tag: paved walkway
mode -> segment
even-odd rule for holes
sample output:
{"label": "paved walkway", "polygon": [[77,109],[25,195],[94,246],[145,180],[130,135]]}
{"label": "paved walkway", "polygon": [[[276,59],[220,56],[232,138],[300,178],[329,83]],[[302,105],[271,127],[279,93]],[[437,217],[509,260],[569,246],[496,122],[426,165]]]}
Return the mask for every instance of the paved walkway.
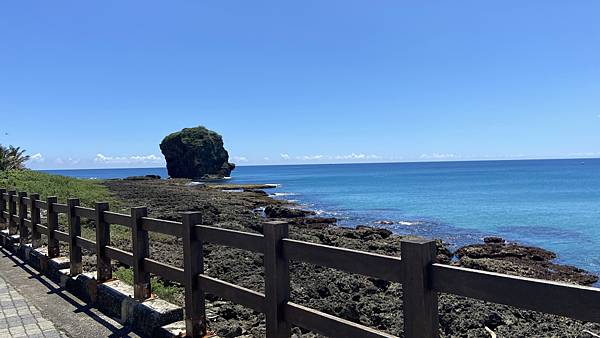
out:
{"label": "paved walkway", "polygon": [[130,332],[130,328],[103,314],[83,302],[46,277],[34,270],[11,253],[0,247],[0,338],[9,337],[94,337],[139,337]]}
{"label": "paved walkway", "polygon": [[55,328],[53,324],[42,316],[40,311],[32,305],[27,302],[24,297],[11,286],[0,276],[0,337],[37,337],[54,338],[67,337]]}

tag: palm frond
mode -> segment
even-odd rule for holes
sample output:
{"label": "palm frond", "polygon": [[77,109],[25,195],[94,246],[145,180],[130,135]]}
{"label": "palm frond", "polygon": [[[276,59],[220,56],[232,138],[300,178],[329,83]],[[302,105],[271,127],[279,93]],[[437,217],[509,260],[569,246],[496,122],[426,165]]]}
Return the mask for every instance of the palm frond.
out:
{"label": "palm frond", "polygon": [[25,155],[26,150],[22,149],[19,147],[15,147],[11,145],[7,147],[0,145],[0,171],[11,170],[19,170],[25,168],[25,163],[30,157],[29,155]]}

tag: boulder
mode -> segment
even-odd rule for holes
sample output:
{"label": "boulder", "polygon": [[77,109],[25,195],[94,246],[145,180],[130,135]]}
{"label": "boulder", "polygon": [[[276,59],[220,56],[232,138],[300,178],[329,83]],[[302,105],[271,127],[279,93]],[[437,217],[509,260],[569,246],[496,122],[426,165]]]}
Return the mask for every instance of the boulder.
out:
{"label": "boulder", "polygon": [[460,258],[464,256],[475,259],[482,258],[486,258],[503,259],[511,257],[522,259],[538,261],[549,261],[556,258],[556,254],[550,251],[537,247],[525,246],[512,243],[506,244],[493,242],[495,243],[478,244],[468,245],[461,248],[456,251],[456,255]]}
{"label": "boulder", "polygon": [[272,205],[268,205],[264,211],[266,216],[270,218],[293,218],[310,216],[316,214],[312,211],[308,211],[300,209],[292,208],[288,208]]}
{"label": "boulder", "polygon": [[289,223],[303,228],[316,229],[323,229],[337,222],[337,219],[332,217],[300,217],[298,218],[290,218]]}
{"label": "boulder", "polygon": [[361,239],[366,240],[372,240],[383,239],[387,238],[393,234],[390,230],[382,228],[366,226],[362,225],[358,225],[356,228],[356,234],[358,234]]}
{"label": "boulder", "polygon": [[178,132],[173,133],[165,137],[160,145],[161,150],[166,160],[169,176],[173,178],[221,178],[229,176],[235,165],[228,162],[229,156],[223,145],[222,137],[214,131],[209,130],[202,126],[192,128],[186,128]]}
{"label": "boulder", "polygon": [[504,244],[505,242],[505,240],[503,238],[495,236],[487,236],[489,237],[484,237],[483,241],[487,244]]}
{"label": "boulder", "polygon": [[578,284],[587,286],[592,285],[598,281],[598,277],[584,270],[573,266],[557,264],[552,261],[557,257],[555,253],[541,248],[521,245],[514,243],[507,243],[501,239],[495,238],[492,240],[488,240],[483,244],[476,244],[468,245],[458,249],[455,254],[459,258],[457,265],[468,268],[476,269],[513,275],[557,281]]}

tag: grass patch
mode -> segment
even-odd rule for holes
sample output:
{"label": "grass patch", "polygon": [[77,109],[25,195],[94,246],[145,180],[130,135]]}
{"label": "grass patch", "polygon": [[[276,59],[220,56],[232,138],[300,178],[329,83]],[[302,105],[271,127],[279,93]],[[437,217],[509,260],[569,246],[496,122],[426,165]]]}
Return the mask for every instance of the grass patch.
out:
{"label": "grass patch", "polygon": [[[8,171],[0,171],[0,188],[5,188],[9,190],[25,191],[29,194],[35,193],[39,193],[42,200],[49,196],[57,196],[60,203],[66,203],[67,198],[79,198],[82,206],[94,208],[96,202],[109,202],[111,211],[119,212],[128,214],[128,210],[123,209],[124,204],[112,195],[106,186],[102,185],[100,180],[81,179],[70,177],[49,174],[32,170],[12,170]],[[125,227],[116,225],[111,225],[111,237],[113,240],[118,239],[130,239],[131,235],[130,230]],[[91,226],[89,220],[82,220],[82,236],[88,239],[95,240],[95,228]],[[59,229],[65,230],[67,222],[66,215],[61,214],[59,220]]]}
{"label": "grass patch", "polygon": [[79,198],[82,206],[93,207],[96,202],[108,202],[118,208],[119,203],[110,193],[106,187],[94,180],[74,178],[56,175],[52,175],[32,170],[13,170],[9,171],[0,171],[0,187],[5,188],[8,190],[13,189],[20,191],[24,191],[29,194],[34,193],[39,193],[41,198],[44,199],[49,196],[57,196],[62,203],[68,198]]}
{"label": "grass patch", "polygon": [[[151,277],[151,285],[152,293],[156,294],[160,298],[169,302],[176,304],[180,302],[181,295],[183,294],[183,288],[178,286],[170,285],[166,285],[163,281],[159,280],[155,277]],[[112,274],[120,280],[128,284],[133,285],[133,272],[131,268],[120,268]]]}

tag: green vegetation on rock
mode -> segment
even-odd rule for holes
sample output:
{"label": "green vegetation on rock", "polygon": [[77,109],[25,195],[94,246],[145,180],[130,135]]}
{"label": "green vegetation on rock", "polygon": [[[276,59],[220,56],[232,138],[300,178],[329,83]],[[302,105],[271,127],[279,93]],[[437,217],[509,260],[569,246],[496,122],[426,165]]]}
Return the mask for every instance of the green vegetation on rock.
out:
{"label": "green vegetation on rock", "polygon": [[107,201],[114,205],[117,201],[109,192],[107,187],[94,180],[74,178],[56,175],[52,175],[32,170],[9,170],[7,171],[0,171],[0,187],[8,189],[13,189],[30,193],[40,193],[42,200],[48,196],[57,196],[60,201],[66,201],[67,198],[79,198],[82,206],[93,206],[96,202]]}

